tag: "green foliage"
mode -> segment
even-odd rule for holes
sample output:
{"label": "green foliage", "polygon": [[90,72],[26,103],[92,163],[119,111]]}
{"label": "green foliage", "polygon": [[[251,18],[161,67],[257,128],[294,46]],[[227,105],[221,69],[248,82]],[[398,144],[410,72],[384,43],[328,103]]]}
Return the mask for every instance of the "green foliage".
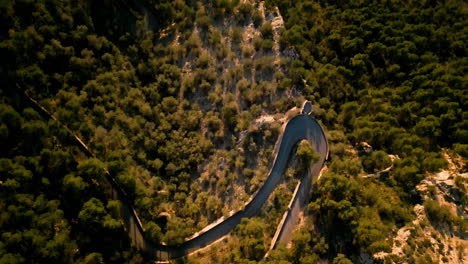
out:
{"label": "green foliage", "polygon": [[383,170],[387,168],[392,165],[392,162],[388,156],[388,154],[383,151],[373,151],[370,155],[362,157],[362,163],[365,170],[371,172],[375,172]]}
{"label": "green foliage", "polygon": [[345,159],[343,160],[339,159],[335,159],[330,165],[330,170],[335,173],[343,174],[343,175],[351,177],[352,176],[357,176],[362,170],[362,166],[360,162],[356,159]]}
{"label": "green foliage", "polygon": [[253,9],[253,7],[250,3],[244,2],[245,3],[240,3],[237,8],[237,12],[235,13],[235,17],[236,21],[242,24],[245,23],[250,16]]}
{"label": "green foliage", "polygon": [[272,50],[273,46],[274,46],[274,42],[272,40],[268,39],[263,39],[259,46],[260,51],[261,50],[266,51]]}
{"label": "green foliage", "polygon": [[102,182],[105,174],[105,164],[103,163],[99,160],[95,158],[90,158],[79,163],[77,167],[79,174],[84,177],[88,180],[90,180],[94,179],[95,181]]}
{"label": "green foliage", "polygon": [[315,232],[305,228],[301,228],[292,234],[291,240],[293,244],[290,260],[294,263],[315,263],[322,257],[327,253],[328,247],[326,243],[324,238],[319,234]]}
{"label": "green foliage", "polygon": [[236,126],[237,122],[237,118],[238,112],[236,105],[232,104],[231,104],[223,107],[221,113],[222,119],[227,127],[231,129],[232,129]]}
{"label": "green foliage", "polygon": [[263,17],[260,10],[256,9],[253,10],[252,19],[253,21],[255,26],[257,27],[262,24],[263,20]]}
{"label": "green foliage", "polygon": [[410,211],[402,202],[395,191],[381,183],[373,183],[364,179],[356,178],[349,178],[332,173],[327,173],[322,176],[316,187],[312,201],[309,205],[309,209],[316,214],[319,225],[327,230],[327,243],[330,247],[331,252],[336,252],[337,248],[334,247],[336,238],[348,248],[358,246],[370,253],[375,253],[381,251],[387,251],[391,248],[386,239],[387,235],[391,233],[395,225],[400,225],[410,220]]}
{"label": "green foliage", "polygon": [[446,159],[439,153],[430,152],[425,154],[425,157],[423,161],[422,160],[422,165],[425,170],[429,172],[438,172],[442,169],[447,167],[448,163]]}
{"label": "green foliage", "polygon": [[273,31],[271,23],[265,23],[260,27],[260,31],[261,33],[263,38],[268,39],[274,38],[273,37]]}
{"label": "green foliage", "polygon": [[153,242],[151,243],[157,243],[157,242],[162,240],[162,233],[161,229],[158,225],[153,222],[149,222],[146,226],[146,233],[148,240]]}
{"label": "green foliage", "polygon": [[84,203],[82,208],[79,213],[78,218],[83,226],[88,229],[95,231],[104,228],[104,229],[115,230],[121,228],[120,222],[109,215],[106,209],[101,201],[95,198],[91,198],[90,200]]}
{"label": "green foliage", "polygon": [[231,32],[230,35],[233,43],[238,45],[239,44],[240,44],[242,40],[242,36],[243,32],[242,33],[242,28],[238,27],[234,27]]}
{"label": "green foliage", "polygon": [[241,239],[241,243],[240,248],[241,252],[245,258],[258,261],[262,259],[266,251],[264,243],[263,236],[265,225],[261,220],[257,218],[253,218],[249,219],[244,218],[241,222],[236,228],[234,232]]}
{"label": "green foliage", "polygon": [[428,199],[424,203],[424,208],[428,217],[432,224],[438,226],[442,225],[446,225],[450,228],[458,228],[460,232],[464,232],[466,228],[466,221],[454,215],[453,214],[448,206],[444,205],[441,205],[436,201]]}
{"label": "green foliage", "polygon": [[[299,94],[314,102],[317,117],[331,130],[340,131],[339,143],[332,147],[330,173],[317,189],[310,207],[317,215],[318,222],[332,231],[324,238],[330,247],[330,258],[341,252],[334,246],[339,230],[351,258],[359,246],[368,252],[387,251],[390,243],[386,239],[393,228],[410,220],[407,208],[400,199],[415,187],[427,172],[436,172],[448,166],[439,149],[446,148],[466,158],[468,150],[465,80],[466,70],[465,23],[460,1],[433,2],[401,1],[350,1],[338,4],[334,1],[265,1],[267,14],[278,6],[287,26],[280,38],[281,48],[294,58],[290,61],[265,55],[274,47],[272,26],[252,4],[236,0],[198,1],[151,1],[158,15],[155,30],[144,29],[149,17],[134,18],[138,4],[127,1],[130,8],[121,8],[113,1],[64,1],[52,4],[47,1],[3,1],[0,5],[0,55],[2,62],[0,69],[0,150],[1,219],[0,262],[61,262],[96,263],[143,262],[130,245],[117,218],[120,212],[119,205],[105,200],[105,167],[127,192],[144,222],[151,239],[177,245],[212,218],[222,215],[226,201],[218,192],[230,192],[238,174],[244,173],[254,191],[260,184],[265,166],[235,151],[212,151],[217,148],[231,148],[239,137],[262,112],[283,113],[296,103],[289,96]],[[319,244],[309,230],[296,236],[294,254],[282,252],[276,261],[315,263],[323,254],[313,248]],[[74,145],[75,139],[55,121],[43,120],[20,94],[24,91],[35,98],[84,141],[97,158],[88,158]],[[265,251],[258,220],[244,224],[242,235],[248,237],[241,250],[247,260],[259,260]],[[196,173],[218,153],[227,153],[218,175],[191,188]],[[364,182],[356,178],[364,169],[370,172],[384,169],[391,165],[387,153],[400,156],[385,182]],[[245,152],[266,157],[272,152],[264,146],[275,143],[265,134],[246,142]],[[253,39],[253,48],[240,46],[243,26],[252,21],[263,37]],[[350,158],[346,146],[367,141],[377,150],[358,159]],[[426,209],[433,221],[451,221],[445,210],[427,202]],[[154,221],[162,211],[176,211],[164,233]],[[238,23],[225,29],[224,21],[234,19]],[[226,38],[230,33],[233,46],[226,45]],[[96,235],[106,241],[95,242]],[[310,151],[301,151],[305,158]]]}
{"label": "green foliage", "polygon": [[[7,208],[1,208],[4,216],[0,224],[2,230],[2,245],[4,245],[1,250],[3,255],[0,259],[9,263],[8,259],[14,258],[23,261],[33,259],[44,262],[62,262],[71,263],[74,254],[73,252],[76,248],[76,244],[70,240],[70,232],[68,224],[63,218],[63,211],[59,209],[60,202],[56,200],[48,200],[42,195],[36,197],[28,194],[16,194],[14,199],[10,199],[11,203]],[[58,230],[55,234],[49,231],[54,228]]]}
{"label": "green foliage", "polygon": [[346,257],[346,256],[342,254],[338,254],[333,260],[333,264],[352,264],[352,261],[347,258]]}
{"label": "green foliage", "polygon": [[468,158],[468,144],[454,144],[454,150],[461,156],[465,158]]}
{"label": "green foliage", "polygon": [[[307,95],[321,98],[326,97],[331,100],[331,106],[339,115],[339,119],[353,144],[362,141],[368,142],[376,149],[405,157],[410,156],[413,148],[419,147],[428,152],[438,152],[440,147],[447,147],[457,149],[463,154],[464,131],[463,118],[465,110],[461,108],[458,96],[463,97],[460,66],[466,64],[464,57],[459,57],[459,49],[449,43],[457,42],[463,32],[458,21],[462,14],[456,7],[460,1],[441,3],[437,7],[415,3],[394,2],[387,4],[378,1],[352,2],[337,6],[333,1],[297,1],[293,3],[286,1],[271,1],[279,6],[286,23],[286,29],[281,37],[282,47],[293,46],[300,52],[300,63],[293,62],[291,75],[294,83],[302,86]],[[420,167],[421,170],[434,171],[444,167],[444,162],[432,157]],[[428,25],[425,17],[437,17],[437,23]],[[368,160],[364,166],[366,170],[374,170],[372,162]],[[301,81],[307,79],[307,84]],[[441,48],[444,44],[447,48]]]}
{"label": "green foliage", "polygon": [[320,155],[318,154],[307,140],[302,140],[299,144],[296,151],[296,155],[298,156],[301,161],[301,166],[300,171],[304,172],[312,165],[320,159]]}
{"label": "green foliage", "polygon": [[85,264],[97,264],[104,263],[104,260],[102,254],[98,253],[92,253],[88,255],[84,258],[84,259],[82,263]]}
{"label": "green foliage", "polygon": [[102,202],[95,198],[92,198],[84,204],[78,216],[80,220],[86,226],[93,226],[101,224],[106,213],[105,209],[102,203]]}
{"label": "green foliage", "polygon": [[204,8],[201,8],[197,11],[196,16],[196,22],[199,27],[205,30],[209,29],[208,28],[211,24],[212,23],[211,18],[212,17],[208,16]]}
{"label": "green foliage", "polygon": [[[42,133],[35,133],[34,148],[23,145],[28,142],[18,137],[10,137],[8,151],[2,153],[0,160],[0,170],[2,191],[0,197],[0,208],[3,213],[0,223],[1,237],[0,244],[5,246],[0,249],[1,260],[9,263],[14,260],[21,263],[35,261],[47,263],[67,263],[80,262],[89,252],[86,237],[97,235],[104,230],[122,231],[122,226],[119,222],[107,215],[102,219],[98,219],[103,208],[98,206],[103,204],[96,199],[86,205],[81,218],[97,226],[86,229],[77,225],[79,209],[83,206],[83,201],[89,199],[88,187],[92,184],[96,184],[96,178],[90,176],[102,175],[102,165],[99,161],[91,159],[84,161],[77,166],[71,153],[80,151],[74,147],[68,149],[56,144],[45,143],[55,133],[59,132],[54,122],[44,123],[40,116],[30,108],[25,108],[20,115],[12,106],[3,104],[4,109],[3,119],[10,129],[14,128],[14,119],[18,122],[15,126],[22,127],[28,131],[33,127],[38,125],[44,128]],[[94,247],[94,251],[105,252],[105,260],[111,260],[112,250]],[[85,217],[94,207],[89,205],[97,204],[95,221],[102,221],[99,223],[93,222],[91,217]],[[114,238],[118,237],[123,242],[126,237],[120,237],[114,233]],[[92,228],[93,234],[86,233]],[[111,239],[111,234],[103,234]],[[115,262],[120,258],[113,258]],[[23,108],[12,103],[16,107]],[[87,177],[82,178],[79,174]]]}
{"label": "green foliage", "polygon": [[76,176],[72,174],[69,174],[64,177],[63,182],[63,187],[66,192],[77,199],[79,199],[83,192],[86,188],[88,185],[80,176]]}
{"label": "green foliage", "polygon": [[417,167],[419,164],[415,162],[408,159],[405,159],[397,163],[393,172],[393,178],[405,191],[409,191],[413,189],[424,177],[419,168]]}

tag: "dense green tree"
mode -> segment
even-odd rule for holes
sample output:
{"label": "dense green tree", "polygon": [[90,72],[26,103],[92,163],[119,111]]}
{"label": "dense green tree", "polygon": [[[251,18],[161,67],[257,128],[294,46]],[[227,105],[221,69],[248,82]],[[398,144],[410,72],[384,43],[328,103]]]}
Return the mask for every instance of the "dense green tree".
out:
{"label": "dense green tree", "polygon": [[244,218],[241,222],[236,228],[235,233],[236,234],[241,237],[242,241],[241,247],[240,249],[244,257],[251,260],[255,260],[259,261],[264,255],[266,251],[263,238],[263,233],[265,228],[265,224],[257,218],[253,218],[249,219]]}
{"label": "dense green tree", "polygon": [[[317,215],[317,223],[328,230],[337,225],[345,237],[329,231],[324,239],[330,246],[328,259],[346,263],[340,252],[353,259],[355,253],[363,250],[369,253],[389,249],[386,239],[396,227],[410,220],[403,201],[426,174],[436,172],[448,165],[440,149],[466,158],[468,143],[465,80],[466,59],[464,10],[461,1],[351,1],[338,4],[334,1],[297,1],[269,0],[264,2],[266,20],[259,6],[232,0],[221,0],[210,2],[153,0],[147,5],[150,11],[138,16],[143,2],[122,1],[93,2],[64,0],[53,4],[49,1],[3,1],[0,5],[0,86],[0,189],[1,224],[0,262],[72,262],[95,263],[143,262],[131,247],[117,218],[121,209],[112,201],[107,203],[106,169],[127,194],[145,223],[150,238],[178,245],[206,222],[220,216],[230,206],[229,195],[238,184],[253,192],[260,186],[268,167],[264,161],[271,153],[278,132],[267,129],[252,133],[252,122],[263,113],[284,113],[304,97],[314,103],[314,115],[330,130],[340,131],[340,135],[332,135],[330,171],[317,189],[310,207]],[[278,262],[315,262],[325,254],[314,247],[320,245],[309,230],[298,235],[294,256],[288,253],[272,258]],[[260,260],[265,250],[263,243],[270,226],[258,228],[260,219],[244,224],[246,240],[241,249],[244,259]],[[271,17],[278,6],[286,24],[280,38],[280,54],[288,54],[288,59],[272,53],[274,45]],[[358,180],[363,168],[371,173],[391,166],[387,153],[399,156],[388,176],[368,181]],[[30,108],[24,92],[33,97],[59,121],[48,120]],[[366,141],[375,149],[371,154],[352,155],[349,146]],[[243,40],[243,27],[252,22],[261,33],[250,42]],[[175,212],[164,232],[154,221],[163,211]],[[198,176],[198,171],[211,167],[213,177]],[[334,247],[338,239],[347,245],[344,251]],[[97,235],[106,239],[105,243],[94,243],[92,237]],[[242,153],[232,146],[245,139]],[[309,157],[310,151],[298,148],[299,156]],[[88,157],[82,152],[83,145],[96,156]],[[281,207],[283,198],[279,193],[274,207]],[[426,210],[434,213],[438,207],[428,204]],[[224,160],[213,166],[219,155]],[[151,10],[161,15],[151,18]],[[76,147],[76,135],[82,147]]]}
{"label": "dense green tree", "polygon": [[237,119],[238,111],[235,105],[233,104],[229,105],[227,105],[223,107],[222,112],[221,111],[222,118],[225,124],[228,128],[232,129],[236,126],[237,122]]}
{"label": "dense green tree", "polygon": [[342,254],[338,254],[338,256],[333,259],[333,264],[350,264],[353,262],[347,258],[346,257],[346,256]]}
{"label": "dense green tree", "polygon": [[362,158],[363,167],[367,170],[367,171],[372,172],[380,171],[386,169],[393,164],[392,163],[391,159],[387,156],[389,155],[383,151],[374,151],[369,155]]}
{"label": "dense green tree", "polygon": [[311,145],[308,140],[304,140],[299,143],[299,144],[296,151],[296,155],[298,156],[301,161],[301,171],[304,171],[320,159],[320,155],[315,151]]}

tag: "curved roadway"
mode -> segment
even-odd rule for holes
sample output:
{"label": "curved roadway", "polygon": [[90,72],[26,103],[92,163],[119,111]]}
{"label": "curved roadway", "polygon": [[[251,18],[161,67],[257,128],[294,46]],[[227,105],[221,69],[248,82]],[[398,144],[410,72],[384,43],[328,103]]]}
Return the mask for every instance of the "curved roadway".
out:
{"label": "curved roadway", "polygon": [[[328,144],[323,130],[317,121],[309,115],[312,110],[312,105],[308,102],[304,102],[302,109],[301,114],[294,117],[288,122],[282,135],[279,141],[279,146],[272,167],[264,184],[252,197],[243,210],[237,212],[231,216],[213,226],[212,228],[205,230],[178,246],[155,245],[144,238],[144,228],[137,214],[128,199],[128,195],[122,190],[107,170],[105,170],[106,179],[108,180],[108,188],[113,199],[116,199],[122,202],[121,211],[123,220],[130,237],[137,247],[155,259],[160,260],[167,260],[184,256],[207,246],[226,235],[240,223],[241,219],[245,217],[249,218],[257,214],[271,193],[279,182],[285,170],[289,157],[294,146],[301,140],[305,139],[309,141],[320,155],[319,161],[311,165],[309,172],[301,181],[298,194],[292,200],[306,201],[309,191],[311,183],[313,177],[317,176],[326,159],[328,158]],[[26,97],[34,108],[46,118],[50,118],[59,122],[76,140],[77,145],[88,155],[95,157],[88,147],[80,138],[54,117],[51,113],[25,92],[20,92],[20,94]],[[284,237],[288,237],[287,233]]]}
{"label": "curved roadway", "polygon": [[[286,169],[289,157],[294,146],[301,140],[305,139],[310,142],[321,157],[319,161],[312,165],[312,178],[317,175],[324,163],[328,155],[328,144],[323,130],[317,121],[309,115],[305,114],[300,114],[290,120],[285,127],[275,159],[269,174],[263,186],[254,194],[252,199],[247,203],[244,209],[237,212],[211,228],[186,241],[182,244],[178,246],[164,246],[166,245],[151,246],[146,242],[146,250],[152,254],[157,260],[166,260],[181,257],[197,250],[205,247],[226,235],[240,223],[242,218],[246,217],[249,218],[257,214],[271,193],[279,182]],[[310,187],[310,183],[302,182],[301,185],[306,184]]]}
{"label": "curved roadway", "polygon": [[[245,217],[249,218],[257,214],[271,193],[279,182],[285,170],[289,157],[294,146],[301,140],[305,139],[309,141],[320,155],[320,160],[314,163],[311,167],[305,178],[301,181],[299,188],[303,190],[294,199],[306,201],[312,178],[317,176],[326,159],[328,158],[328,145],[324,131],[316,120],[309,115],[312,110],[312,106],[310,102],[304,102],[301,114],[294,117],[287,124],[281,137],[278,150],[275,157],[274,162],[267,178],[264,184],[252,197],[243,210],[241,210],[205,231],[177,246],[154,245],[149,241],[144,238],[144,229],[138,216],[132,206],[128,201],[128,197],[115,181],[107,170],[105,171],[112,197],[121,201],[122,205],[122,217],[129,235],[136,246],[157,260],[167,260],[182,257],[197,250],[205,247],[226,235],[240,223],[241,219]],[[25,92],[19,93],[26,97],[34,108],[46,118],[50,118],[59,122],[51,113]],[[94,155],[83,141],[63,124],[62,124],[70,134],[75,137],[77,145],[81,147],[83,151],[89,155],[94,157]]]}

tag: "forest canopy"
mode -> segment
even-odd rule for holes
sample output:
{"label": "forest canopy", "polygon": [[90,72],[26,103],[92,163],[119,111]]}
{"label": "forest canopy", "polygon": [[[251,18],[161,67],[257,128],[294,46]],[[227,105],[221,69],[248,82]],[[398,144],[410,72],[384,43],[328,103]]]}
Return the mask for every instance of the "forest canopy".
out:
{"label": "forest canopy", "polygon": [[[448,169],[447,155],[461,160],[460,172],[466,172],[468,154],[467,23],[465,2],[459,0],[435,1],[414,1],[254,0],[178,1],[157,0],[139,1],[24,0],[0,1],[0,234],[0,263],[143,263],[149,260],[129,239],[121,219],[121,202],[107,195],[105,182],[109,175],[123,191],[143,222],[146,237],[157,244],[177,245],[215,220],[238,209],[260,188],[271,166],[275,144],[281,133],[281,126],[306,99],[314,105],[313,115],[324,126],[330,145],[329,169],[314,185],[306,215],[312,216],[292,237],[291,248],[272,251],[268,260],[262,260],[301,174],[318,156],[307,143],[300,143],[282,182],[258,217],[243,220],[227,243],[233,254],[222,256],[214,249],[210,261],[220,263],[252,263],[264,261],[275,263],[351,263],[362,253],[391,252],[394,232],[414,219],[412,207],[423,204],[432,226],[453,225],[462,233],[467,223],[431,198],[423,202],[416,187],[430,175]],[[455,178],[461,192],[458,206],[467,206],[463,177]],[[197,263],[197,258],[189,258],[182,261]],[[423,260],[415,252],[413,260]],[[78,137],[86,148],[77,143]]]}

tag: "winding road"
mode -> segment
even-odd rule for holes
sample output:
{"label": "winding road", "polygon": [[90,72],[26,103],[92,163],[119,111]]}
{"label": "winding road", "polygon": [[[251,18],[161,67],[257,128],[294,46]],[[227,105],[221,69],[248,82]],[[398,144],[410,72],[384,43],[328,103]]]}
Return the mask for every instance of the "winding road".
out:
{"label": "winding road", "polygon": [[[166,260],[184,256],[207,246],[226,235],[240,223],[242,218],[249,218],[256,215],[271,193],[279,182],[286,169],[289,157],[295,145],[300,141],[304,139],[308,140],[320,155],[321,159],[311,166],[310,170],[305,179],[302,180],[299,188],[304,187],[309,191],[312,178],[318,175],[328,155],[328,144],[323,130],[317,121],[309,115],[311,108],[310,102],[306,102],[303,106],[302,114],[297,115],[288,122],[280,139],[279,147],[271,169],[268,176],[263,185],[252,197],[243,209],[228,217],[211,228],[186,241],[182,244],[178,246],[164,246],[166,245],[151,246],[147,245],[147,250],[153,252],[155,258],[159,260]],[[301,192],[300,195],[307,196],[309,192]],[[306,200],[306,197],[301,197],[301,200]]]}
{"label": "winding road", "polygon": [[[121,202],[121,213],[125,228],[136,247],[143,251],[155,260],[167,260],[182,257],[209,245],[225,236],[240,223],[242,218],[249,218],[255,216],[280,181],[286,169],[290,154],[297,143],[304,139],[308,140],[320,155],[320,159],[309,168],[309,170],[296,188],[287,211],[284,216],[272,241],[272,248],[279,242],[286,242],[297,217],[298,212],[308,201],[312,179],[318,175],[325,161],[328,157],[328,143],[324,132],[319,123],[311,116],[312,106],[307,100],[302,107],[301,113],[288,121],[282,134],[278,140],[274,162],[263,186],[252,196],[243,209],[224,219],[197,234],[178,246],[156,245],[146,239],[144,227],[132,205],[129,201],[128,196],[120,187],[106,168],[105,173],[107,183],[104,187],[112,198]],[[75,143],[89,156],[95,156],[81,139],[56,118],[45,108],[25,92],[19,93],[26,97],[34,108],[46,118],[50,118],[60,123],[75,139]]]}

